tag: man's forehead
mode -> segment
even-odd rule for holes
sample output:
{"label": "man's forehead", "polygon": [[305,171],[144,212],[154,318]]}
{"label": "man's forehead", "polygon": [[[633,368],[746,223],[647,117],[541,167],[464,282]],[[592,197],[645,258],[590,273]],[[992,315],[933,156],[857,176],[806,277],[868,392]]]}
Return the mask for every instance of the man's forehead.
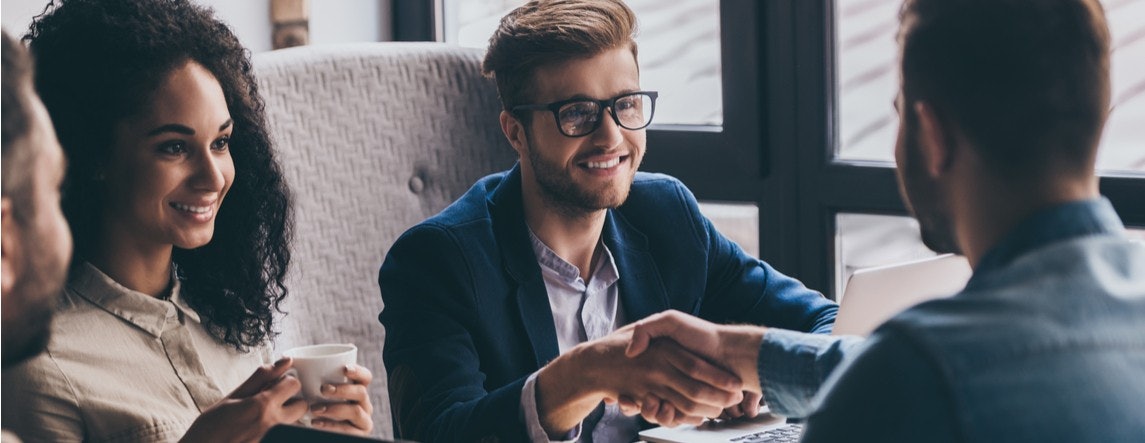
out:
{"label": "man's forehead", "polygon": [[528,92],[534,100],[544,102],[560,100],[575,97],[606,99],[622,93],[640,89],[640,79],[638,66],[630,48],[620,47],[611,49],[586,57],[574,58],[541,66],[534,70]]}

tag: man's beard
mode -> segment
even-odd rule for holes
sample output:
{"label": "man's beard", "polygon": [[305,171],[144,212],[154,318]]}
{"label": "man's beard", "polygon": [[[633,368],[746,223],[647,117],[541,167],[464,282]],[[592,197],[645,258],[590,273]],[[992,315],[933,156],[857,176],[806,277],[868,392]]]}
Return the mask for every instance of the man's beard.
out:
{"label": "man's beard", "polygon": [[[609,186],[602,190],[585,189],[577,184],[568,173],[559,165],[548,162],[540,154],[530,138],[528,159],[542,197],[549,206],[567,216],[576,217],[583,216],[604,209],[618,208],[626,200],[631,186],[631,175],[626,174],[622,177],[615,178],[615,180],[628,180],[623,186]],[[634,153],[630,153],[629,161],[633,161]]]}
{"label": "man's beard", "polygon": [[[67,263],[60,263],[56,257],[50,257],[41,250],[30,247],[24,263],[25,274],[4,297],[18,297],[13,305],[15,313],[7,313],[3,326],[3,339],[2,366],[7,368],[39,354],[45,349],[50,339],[51,323],[55,308],[66,279]],[[46,244],[35,228],[29,228],[24,242],[28,245],[37,245]]]}
{"label": "man's beard", "polygon": [[16,318],[4,323],[3,336],[2,364],[5,369],[20,363],[41,353],[47,347],[50,338],[51,322],[54,306],[40,304],[26,307]]}
{"label": "man's beard", "polygon": [[936,182],[928,176],[921,161],[918,144],[917,117],[909,109],[904,123],[906,127],[904,153],[904,164],[900,166],[898,173],[901,194],[909,210],[919,223],[923,243],[930,249],[939,253],[962,253],[956,239],[948,206]]}

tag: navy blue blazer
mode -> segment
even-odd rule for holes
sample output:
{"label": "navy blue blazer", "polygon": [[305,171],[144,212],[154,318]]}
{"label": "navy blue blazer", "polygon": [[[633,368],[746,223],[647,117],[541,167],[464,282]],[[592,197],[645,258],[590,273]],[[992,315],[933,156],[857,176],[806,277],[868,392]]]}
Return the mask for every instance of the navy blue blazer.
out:
{"label": "navy blue blazer", "polygon": [[[519,165],[509,171],[485,177],[445,210],[408,230],[392,245],[378,276],[385,309],[378,317],[386,330],[384,361],[391,378],[391,400],[400,437],[427,441],[528,441],[520,410],[520,398],[525,378],[559,355],[558,345],[544,281],[529,239],[523,211]],[[741,250],[738,246],[720,234],[700,212],[695,198],[681,182],[663,174],[637,173],[628,198],[621,207],[608,211],[602,237],[614,257],[620,275],[618,296],[629,322],[672,308],[720,323],[749,323],[800,331],[829,333],[838,308],[834,303]]]}

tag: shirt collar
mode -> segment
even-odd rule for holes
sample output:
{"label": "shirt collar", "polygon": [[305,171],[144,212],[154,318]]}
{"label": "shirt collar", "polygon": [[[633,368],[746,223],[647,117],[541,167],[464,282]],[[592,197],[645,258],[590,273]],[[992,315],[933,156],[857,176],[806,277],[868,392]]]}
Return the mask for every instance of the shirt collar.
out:
{"label": "shirt collar", "polygon": [[70,290],[104,310],[132,324],[157,337],[161,336],[162,332],[168,328],[169,322],[178,323],[177,312],[197,323],[201,321],[199,315],[189,306],[181,295],[181,281],[172,273],[173,284],[169,300],[159,299],[122,286],[90,263],[84,262],[73,274],[69,280],[68,286]]}
{"label": "shirt collar", "polygon": [[1084,236],[1103,234],[1123,234],[1125,228],[1109,200],[1102,198],[1077,201],[1061,204],[1037,211],[1020,223],[1006,236],[986,253],[980,261],[968,286],[973,286],[980,276],[1004,267],[1021,255],[1053,243]]}
{"label": "shirt collar", "polygon": [[[529,228],[528,232],[531,244],[538,262],[543,268],[551,270],[569,285],[574,285],[579,278],[580,274],[580,269],[560,257],[553,251]],[[591,276],[591,280],[600,280],[606,286],[610,285],[619,280],[619,274],[612,253],[602,239],[597,246],[603,249],[601,257]]]}

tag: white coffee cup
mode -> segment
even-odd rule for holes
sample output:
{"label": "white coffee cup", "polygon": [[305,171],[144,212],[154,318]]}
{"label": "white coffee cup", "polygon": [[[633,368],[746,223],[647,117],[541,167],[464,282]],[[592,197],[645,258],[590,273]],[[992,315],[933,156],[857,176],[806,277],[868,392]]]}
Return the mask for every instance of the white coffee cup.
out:
{"label": "white coffee cup", "polygon": [[325,384],[342,384],[350,382],[345,375],[345,366],[356,363],[357,349],[354,344],[320,344],[293,348],[284,352],[283,356],[292,358],[293,366],[286,374],[291,374],[298,378],[301,383],[301,397],[305,399],[308,404],[336,401],[343,401],[324,397],[321,393],[321,387]]}

